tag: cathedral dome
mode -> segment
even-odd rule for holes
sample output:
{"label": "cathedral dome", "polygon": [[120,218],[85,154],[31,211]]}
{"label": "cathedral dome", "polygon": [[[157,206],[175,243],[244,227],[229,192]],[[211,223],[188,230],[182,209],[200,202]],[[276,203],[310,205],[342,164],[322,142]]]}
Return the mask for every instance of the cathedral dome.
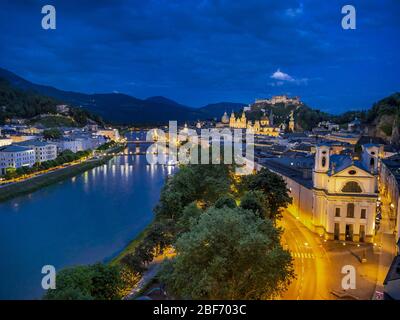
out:
{"label": "cathedral dome", "polygon": [[228,124],[229,122],[229,118],[227,114],[227,113],[226,111],[222,117],[221,122],[225,124]]}

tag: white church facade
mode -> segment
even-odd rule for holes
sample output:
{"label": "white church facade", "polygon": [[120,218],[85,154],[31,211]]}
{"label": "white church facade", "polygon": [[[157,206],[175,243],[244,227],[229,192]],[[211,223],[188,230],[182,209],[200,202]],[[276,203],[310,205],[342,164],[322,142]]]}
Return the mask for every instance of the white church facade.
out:
{"label": "white church facade", "polygon": [[360,242],[373,242],[375,231],[375,222],[378,194],[378,168],[379,146],[375,145],[364,145],[361,155],[351,153],[335,152],[328,143],[317,145],[311,179],[304,179],[300,173],[297,178],[292,168],[285,169],[284,159],[268,160],[264,166],[280,175],[287,184],[292,201],[287,210],[307,227],[327,240],[334,240]]}

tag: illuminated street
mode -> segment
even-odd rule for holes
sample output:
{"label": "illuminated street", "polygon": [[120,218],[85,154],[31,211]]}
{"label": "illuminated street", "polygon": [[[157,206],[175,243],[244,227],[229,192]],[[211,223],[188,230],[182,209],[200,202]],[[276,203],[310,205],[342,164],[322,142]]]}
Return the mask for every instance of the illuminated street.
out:
{"label": "illuminated street", "polygon": [[332,299],[333,297],[329,292],[328,275],[333,273],[329,273],[329,258],[324,249],[321,243],[321,239],[310,231],[287,212],[284,212],[282,220],[280,224],[284,228],[283,241],[284,245],[290,250],[294,259],[294,266],[297,277],[282,298],[292,300],[304,300],[327,299]]}

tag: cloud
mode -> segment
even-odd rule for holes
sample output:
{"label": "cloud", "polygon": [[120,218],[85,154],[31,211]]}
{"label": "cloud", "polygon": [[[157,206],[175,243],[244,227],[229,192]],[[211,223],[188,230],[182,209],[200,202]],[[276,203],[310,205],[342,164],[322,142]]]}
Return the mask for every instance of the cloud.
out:
{"label": "cloud", "polygon": [[280,69],[279,69],[271,75],[271,78],[277,80],[283,81],[287,81],[291,82],[295,81],[293,77],[292,77],[288,74],[280,71]]}
{"label": "cloud", "polygon": [[308,83],[308,78],[295,78],[286,73],[283,72],[279,69],[273,73],[270,77],[272,79],[277,80],[268,84],[273,87],[278,87],[282,86],[286,83],[288,83],[298,85],[307,85]]}
{"label": "cloud", "polygon": [[295,8],[289,8],[285,11],[286,15],[291,17],[295,17],[299,15],[303,14],[303,7],[304,9],[303,3],[300,3],[299,7]]}

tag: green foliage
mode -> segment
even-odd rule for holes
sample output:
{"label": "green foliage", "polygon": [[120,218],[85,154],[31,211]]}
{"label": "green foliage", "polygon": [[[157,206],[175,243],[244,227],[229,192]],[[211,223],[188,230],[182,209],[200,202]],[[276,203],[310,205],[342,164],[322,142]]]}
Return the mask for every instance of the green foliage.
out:
{"label": "green foliage", "polygon": [[54,116],[47,116],[40,119],[31,121],[32,124],[40,124],[47,128],[64,127],[76,127],[76,122],[71,118],[63,116],[56,115]]}
{"label": "green foliage", "polygon": [[225,206],[229,208],[236,208],[236,202],[232,195],[228,194],[221,196],[215,203],[215,207],[219,209],[225,207]]}
{"label": "green foliage", "polygon": [[55,139],[60,139],[62,137],[62,133],[59,129],[55,129],[56,128],[52,129],[48,129],[43,131],[43,138],[46,139],[52,140]]}
{"label": "green foliage", "polygon": [[389,123],[384,123],[380,126],[380,130],[382,130],[382,131],[386,136],[390,137],[392,135],[393,125]]}
{"label": "green foliage", "polygon": [[288,251],[283,250],[280,244],[280,230],[276,229],[270,220],[260,219],[248,211],[239,208],[233,209],[225,207],[223,209],[211,208],[201,215],[197,224],[188,232],[181,235],[176,244],[177,255],[175,259],[166,263],[160,278],[164,281],[172,294],[179,298],[202,299],[269,299],[283,292],[287,287],[294,276],[291,256]]}
{"label": "green foliage", "polygon": [[111,266],[99,263],[93,265],[83,266],[79,266],[62,270],[56,275],[56,289],[47,291],[43,299],[50,300],[110,300],[121,299],[121,292],[126,286],[130,286],[131,284],[127,279],[122,276],[123,270],[120,266]]}
{"label": "green foliage", "polygon": [[295,113],[295,124],[304,130],[311,130],[318,125],[319,122],[328,120],[330,116],[326,113],[319,111],[321,110],[312,109],[306,106],[301,106]]}
{"label": "green foliage", "polygon": [[178,220],[177,223],[177,228],[179,233],[185,232],[189,231],[191,227],[195,224],[202,213],[202,210],[199,208],[195,202],[193,202],[184,208],[182,214]]}
{"label": "green foliage", "polygon": [[0,78],[0,106],[5,108],[0,108],[0,123],[4,123],[5,119],[14,117],[23,118],[31,118],[40,114],[49,113],[55,113],[58,102],[56,100],[33,93],[24,92],[12,88],[6,80]]}
{"label": "green foliage", "polygon": [[368,112],[367,116],[367,120],[371,122],[372,121],[379,117],[381,117],[384,115],[395,115],[400,113],[400,93],[396,93],[392,95],[381,100],[373,105],[373,106]]}
{"label": "green foliage", "polygon": [[254,191],[258,190],[263,192],[266,200],[265,207],[269,208],[268,218],[274,221],[281,218],[282,216],[281,212],[282,208],[286,208],[292,201],[291,197],[288,194],[288,190],[285,181],[278,175],[272,172],[265,168],[264,168],[253,175],[245,176],[240,187],[244,190]]}
{"label": "green foliage", "polygon": [[182,213],[184,207],[195,201],[202,204],[205,207],[209,207],[214,204],[217,199],[222,195],[229,193],[232,180],[228,165],[221,164],[219,165],[189,165],[181,167],[179,172],[176,173],[173,178],[169,179],[166,183],[161,193],[160,200],[155,209],[157,218],[168,218],[177,221]]}
{"label": "green foliage", "polygon": [[245,193],[241,199],[240,207],[243,209],[252,211],[254,213],[261,218],[265,219],[266,218],[270,217],[270,211],[268,201],[266,196],[262,191],[256,190],[254,191],[249,191]]}
{"label": "green foliage", "polygon": [[118,144],[114,141],[111,141],[107,142],[103,144],[96,149],[98,151],[106,151],[111,148],[115,147]]}
{"label": "green foliage", "polygon": [[173,244],[175,233],[175,228],[171,221],[163,221],[163,223],[158,223],[156,222],[152,224],[144,239],[139,243],[134,252],[127,255],[122,258],[121,263],[129,268],[134,274],[141,275],[146,269],[146,265],[152,261],[154,257],[162,253],[164,249]]}
{"label": "green foliage", "polygon": [[[6,119],[15,118],[13,117],[30,119],[42,114],[57,114],[56,106],[60,104],[64,104],[63,102],[31,91],[24,91],[13,88],[5,79],[0,78],[0,124],[5,122]],[[87,124],[89,119],[99,123],[103,121],[97,116],[92,114],[87,111],[80,108],[72,107],[70,109],[70,116],[79,126],[83,126]],[[61,118],[50,120],[52,119],[47,120],[49,125],[54,125],[51,121],[67,121],[60,117]],[[59,126],[60,122],[56,122],[55,126]],[[40,120],[45,122],[46,125],[46,120]]]}

